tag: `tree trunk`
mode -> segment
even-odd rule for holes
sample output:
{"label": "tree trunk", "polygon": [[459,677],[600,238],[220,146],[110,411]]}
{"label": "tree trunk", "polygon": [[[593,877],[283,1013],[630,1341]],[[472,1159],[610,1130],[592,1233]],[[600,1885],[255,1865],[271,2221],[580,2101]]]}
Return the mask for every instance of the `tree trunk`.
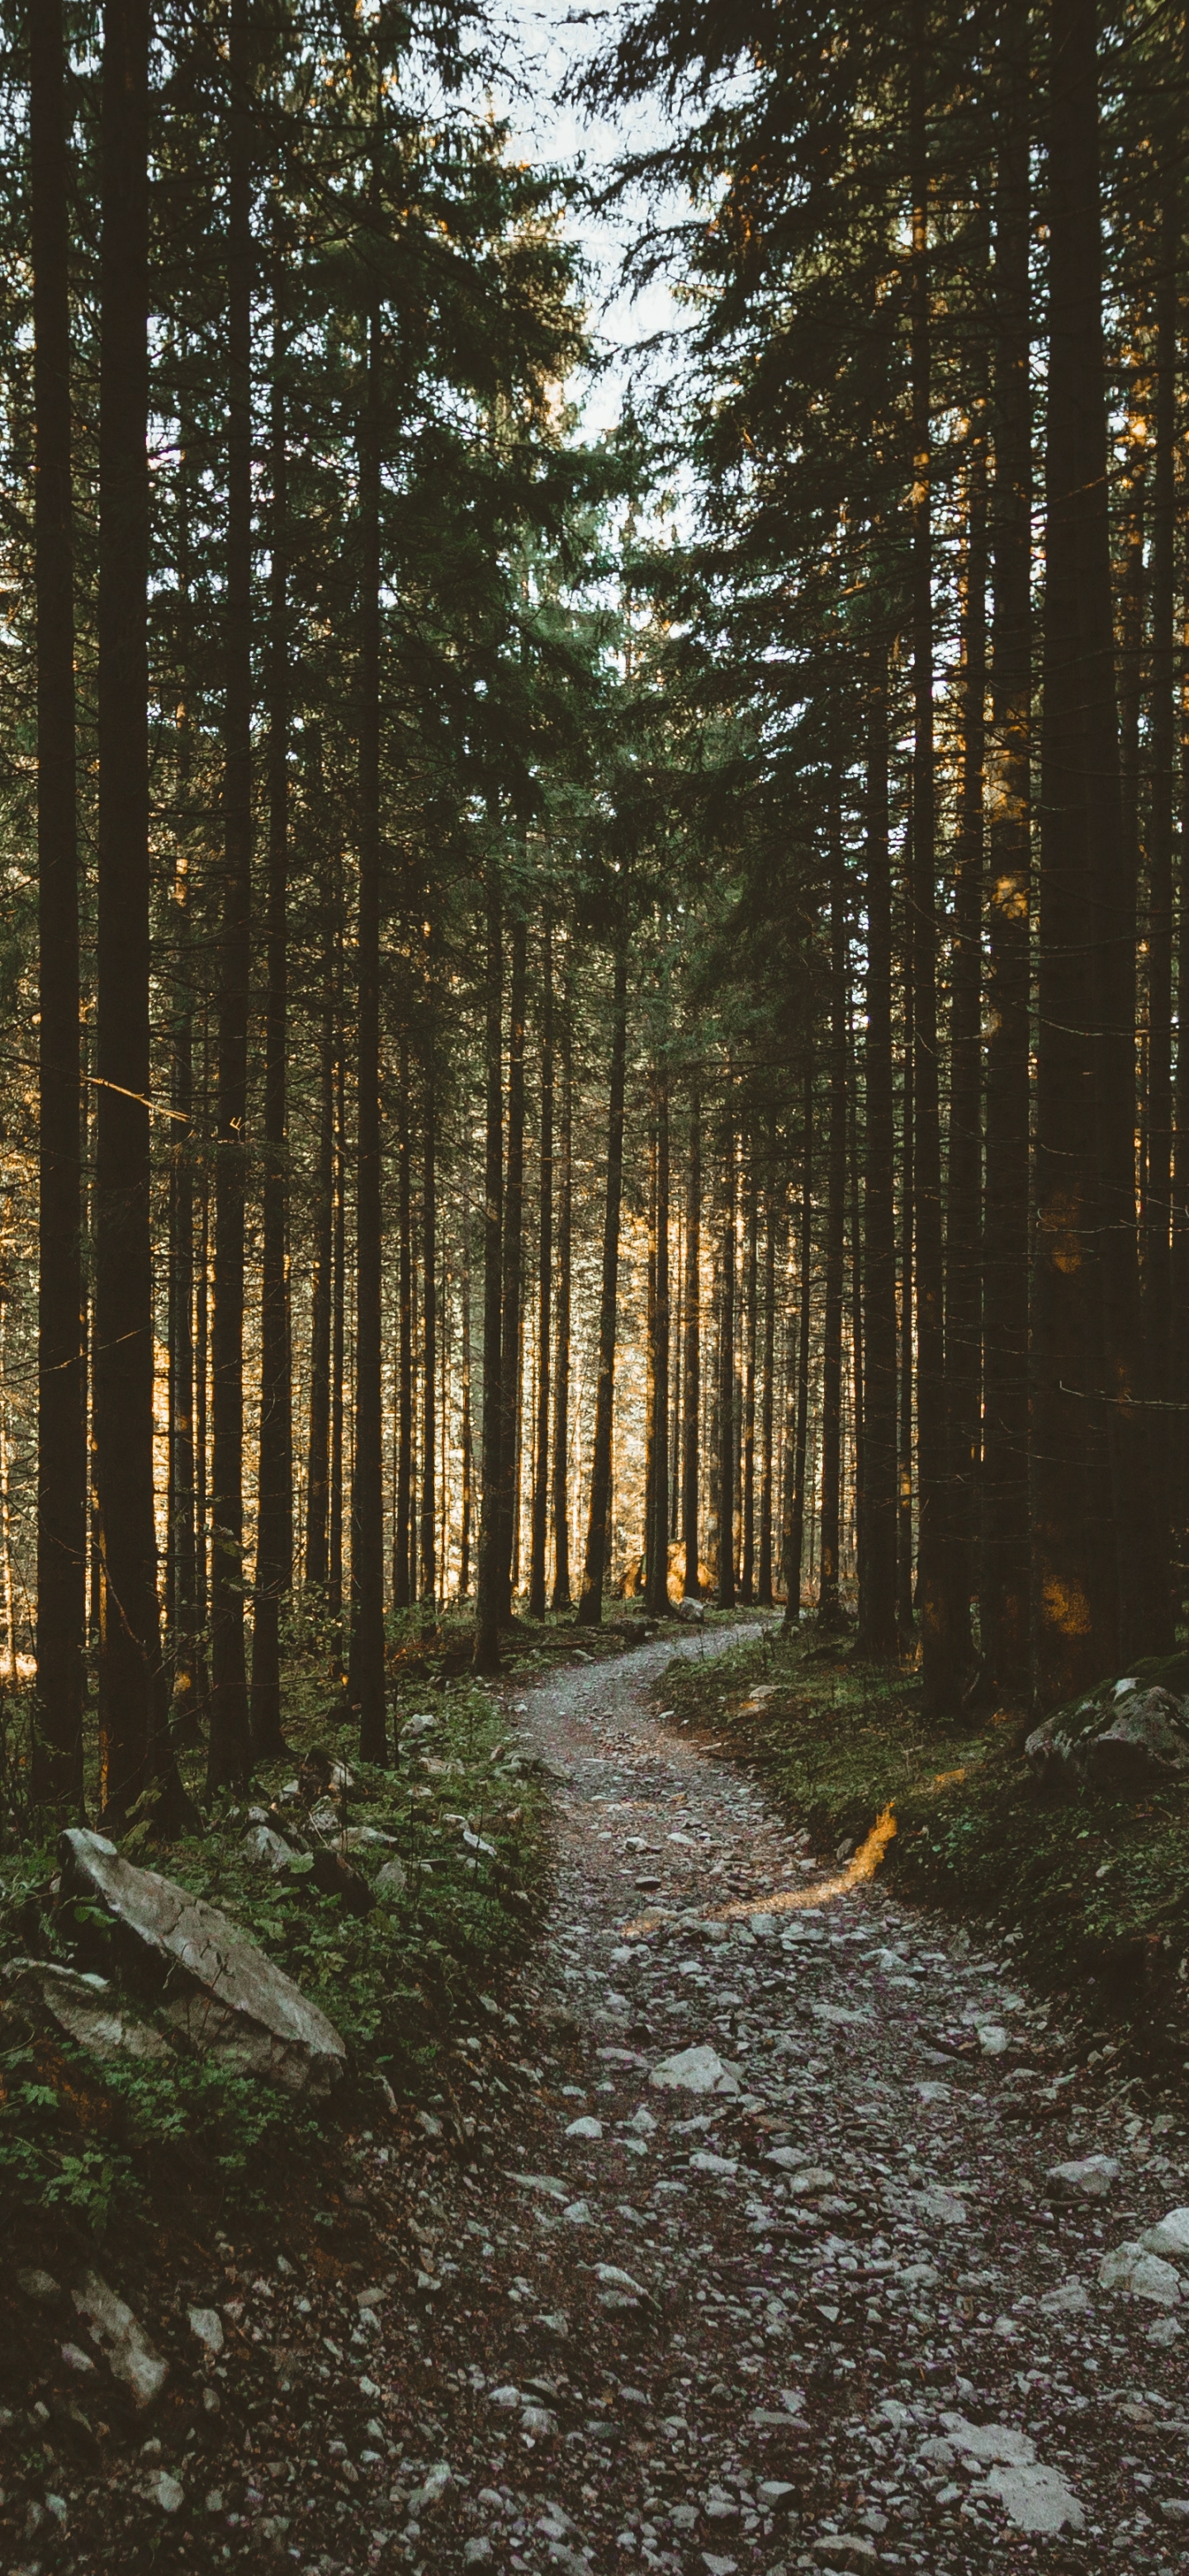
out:
{"label": "tree trunk", "polygon": [[754,1138],[750,1147],[746,1226],[743,1351],[744,1365],[742,1420],[742,1532],[740,1602],[751,1607],[755,1596],[755,1445],[758,1312],[758,1192]]}
{"label": "tree trunk", "polygon": [[986,681],[985,608],[986,576],[986,445],[981,423],[974,429],[969,459],[959,687],[961,741],[958,832],[951,973],[950,1069],[945,1306],[946,1379],[948,1403],[949,1491],[946,1539],[953,1652],[959,1670],[968,1672],[974,1660],[969,1610],[975,1573],[981,1451],[982,1357],[981,1191],[982,1187],[982,942],[984,753]]}
{"label": "tree trunk", "polygon": [[[172,1695],[175,1729],[179,1742],[197,1742],[206,1697],[201,1685],[197,1611],[195,1448],[193,1039],[188,866],[183,848],[175,872],[174,911],[180,990],[173,1040],[172,1083],[173,1126],[170,1169],[168,1342],[169,1360],[169,1514],[170,1578],[166,1590],[173,1678]],[[179,799],[184,796],[189,763],[179,758]],[[188,728],[188,714],[181,728],[184,741]]]}
{"label": "tree trunk", "polygon": [[735,1463],[735,1302],[736,1268],[735,1220],[736,1198],[734,1133],[728,1128],[724,1130],[722,1149],[722,1191],[719,1293],[717,1491],[718,1544],[716,1597],[719,1608],[733,1608],[736,1597],[734,1536]]}
{"label": "tree trunk", "polygon": [[615,947],[608,1119],[608,1142],[601,1289],[599,1356],[589,1514],[583,1587],[577,1614],[578,1625],[599,1625],[602,1617],[602,1596],[607,1563],[611,1501],[612,1431],[626,1060],[627,943],[622,934]]}
{"label": "tree trunk", "polygon": [[914,0],[910,68],[910,136],[912,215],[911,362],[914,487],[912,542],[913,697],[914,711],[912,889],[914,911],[916,1320],[917,1370],[918,1576],[924,1705],[931,1717],[953,1713],[959,1679],[947,1576],[947,1433],[944,1365],[943,1264],[936,960],[934,708],[930,260],[926,104],[927,43],[923,0]]}
{"label": "tree trunk", "polygon": [[569,1564],[569,1418],[572,1218],[572,989],[567,981],[562,1019],[561,1042],[562,1079],[557,1257],[557,1295],[552,1508],[554,1555],[553,1611],[562,1613],[571,1607]]}
{"label": "tree trunk", "polygon": [[483,1673],[499,1669],[499,1635],[501,1616],[501,1478],[502,1397],[501,1376],[503,1201],[502,1001],[503,984],[502,912],[498,882],[493,865],[488,874],[486,944],[486,1138],[485,1155],[482,1485],[478,1547],[474,1668]]}
{"label": "tree trunk", "polygon": [[469,1598],[473,1502],[473,1442],[471,1388],[471,1269],[469,1163],[464,1159],[460,1288],[460,1322],[462,1377],[460,1434],[461,1462],[459,1601]]}
{"label": "tree trunk", "polygon": [[891,1007],[892,940],[888,800],[888,667],[885,641],[871,648],[868,669],[866,854],[867,972],[866,981],[864,1223],[864,1489],[858,1641],[861,1652],[874,1659],[890,1658],[897,1653],[896,1578],[896,1269],[894,1203],[894,1124]]}
{"label": "tree trunk", "polygon": [[984,1688],[994,1700],[1020,1700],[1027,1691],[1030,1649],[1028,1421],[1030,928],[1031,552],[1030,213],[1029,23],[1016,0],[1004,0],[999,19],[1000,84],[997,103],[994,292],[994,480],[992,492],[993,610],[987,824],[989,865],[984,1220],[984,1440],[980,1625]]}
{"label": "tree trunk", "polygon": [[530,1617],[540,1620],[545,1617],[548,1508],[551,1303],[553,1250],[553,1039],[552,928],[547,917],[543,929],[541,1047],[541,1115],[538,1229],[537,1376],[529,1604]]}
{"label": "tree trunk", "polygon": [[794,1432],[791,1471],[786,1460],[784,1550],[786,1601],[784,1625],[787,1630],[799,1627],[801,1608],[801,1583],[806,1517],[806,1470],[808,1447],[811,1307],[813,1140],[813,1066],[806,1062],[803,1103],[803,1159],[800,1222],[798,1295],[799,1301]]}
{"label": "tree trunk", "polygon": [[[171,1124],[169,1189],[167,1569],[165,1595],[172,1683],[173,1726],[177,1742],[197,1744],[205,1720],[207,1699],[197,1603],[199,1530],[196,1518],[195,1390],[195,1197],[193,932],[189,859],[193,753],[193,632],[189,607],[183,606],[179,647],[182,683],[175,733],[177,823],[172,906],[175,990],[171,1056]],[[176,575],[181,602],[188,603],[194,582],[191,534],[193,426],[181,423]]]}
{"label": "tree trunk", "polygon": [[77,872],[69,272],[69,169],[62,0],[37,0],[29,17],[34,327],[38,921],[39,941],[39,1176],[36,1722],[34,1753],[34,1794],[60,1813],[81,1808],[83,1655],[86,1606],[86,1502],[84,1308],[81,1237],[79,907]]}
{"label": "tree trunk", "polygon": [[693,1600],[701,1597],[699,1568],[700,1394],[701,1202],[700,1095],[696,1079],[691,1087],[686,1202],[684,1406],[682,1473],[682,1543],[684,1554],[684,1596]]}
{"label": "tree trunk", "polygon": [[822,1397],[822,1453],[818,1612],[823,1628],[838,1626],[841,1616],[839,1580],[842,1346],[843,1283],[847,1165],[846,1030],[848,941],[845,880],[836,776],[831,782],[829,798],[830,864],[831,1009]]}
{"label": "tree trunk", "polygon": [[423,1382],[422,1387],[423,1451],[421,1489],[420,1598],[433,1606],[437,1599],[435,1444],[437,1394],[436,1161],[435,1111],[431,1075],[427,1074],[423,1168],[423,1281],[422,1312]]}
{"label": "tree trunk", "polygon": [[319,1112],[311,1297],[305,1582],[307,1590],[324,1594],[328,1577],[328,1521],[329,1515],[332,1279],[334,1238],[335,982],[335,931],[328,926],[324,955],[325,984],[320,1042]]}
{"label": "tree trunk", "polygon": [[681,1536],[682,1406],[682,1355],[684,1347],[684,1313],[683,1298],[684,1260],[680,1212],[672,1250],[675,1297],[671,1312],[670,1407],[668,1441],[669,1484],[667,1534],[669,1549],[677,1548]]}
{"label": "tree trunk", "polygon": [[[1113,691],[1113,659],[1106,538],[1105,439],[1097,148],[1096,12],[1092,0],[1052,0],[1049,166],[1050,331],[1046,482],[1046,559],[1036,1183],[1037,1243],[1032,1324],[1035,1691],[1040,1707],[1056,1705],[1115,1666],[1120,1634],[1116,1552],[1121,1491],[1116,1478],[1123,1383],[1114,1382],[1114,1278],[1107,1236],[1115,1223],[1135,1237],[1113,1190],[1120,1103],[1106,1099],[1106,1071],[1134,1113],[1134,1078],[1118,1058],[1116,974],[1094,963],[1094,941],[1108,936],[1094,899],[1100,879],[1095,808],[1112,805],[1116,863],[1121,839]],[[1115,866],[1113,929],[1134,915],[1134,901]],[[1116,1421],[1104,1430],[1095,1397],[1101,1387]],[[1103,575],[1107,576],[1107,630],[1101,627]],[[1134,1206],[1134,1135],[1132,1123],[1130,1191]],[[1105,1116],[1110,1134],[1096,1139],[1096,1126]],[[1101,1041],[1090,1038],[1100,1011]]]}
{"label": "tree trunk", "polygon": [[1170,1417],[1164,1409],[1174,1399],[1170,1373],[1171,1332],[1173,901],[1173,788],[1175,655],[1174,619],[1176,391],[1180,196],[1170,179],[1161,215],[1156,293],[1156,443],[1152,515],[1150,708],[1148,732],[1151,780],[1148,825],[1148,985],[1147,1188],[1144,1257],[1145,1390],[1152,1408],[1148,1430],[1153,1551],[1151,1651],[1169,1651],[1173,1645],[1171,1565]]}
{"label": "tree trunk", "polygon": [[522,1375],[522,1333],[525,1088],[525,1033],[527,990],[527,924],[519,912],[513,917],[511,945],[507,1152],[504,1206],[501,1366],[502,1414],[501,1431],[500,1620],[505,1625],[512,1617],[515,1545],[519,1514],[519,1440]]}
{"label": "tree trunk", "polygon": [[[207,1150],[200,1161],[197,1276],[195,1299],[195,1622],[198,1638],[206,1638],[209,1616],[209,1389],[210,1367],[209,1313],[211,1209],[210,1156]],[[210,1134],[210,1038],[208,1005],[203,1006],[200,1130],[205,1140]]]}
{"label": "tree trunk", "polygon": [[[346,1049],[343,931],[341,923],[336,940],[335,1008],[336,1012],[333,1273],[331,1362],[329,1532],[327,1606],[332,1622],[341,1623],[343,1600],[343,1532],[346,1324],[346,1174],[347,1170]],[[335,1655],[341,1663],[341,1639]]]}
{"label": "tree trunk", "polygon": [[277,1757],[286,1750],[281,1724],[279,1624],[281,1605],[291,1590],[293,1561],[293,1455],[288,1253],[287,1123],[288,768],[289,742],[287,600],[287,469],[283,330],[279,308],[274,306],[270,437],[272,496],[270,627],[268,646],[268,778],[269,822],[266,937],[263,1230],[261,1301],[261,1388],[258,1520],[251,1691],[252,1748],[257,1761]]}
{"label": "tree trunk", "polygon": [[773,1472],[775,1405],[775,1343],[777,1198],[770,1171],[765,1190],[765,1233],[763,1310],[760,1501],[756,1603],[762,1608],[773,1608]]}
{"label": "tree trunk", "polygon": [[[352,1621],[349,1690],[359,1714],[361,1758],[383,1764],[387,1749],[383,1613],[382,1223],[379,874],[380,870],[380,511],[381,323],[377,307],[368,316],[366,379],[358,438],[359,507],[361,554],[359,625],[359,891],[357,961],[358,1052],[356,1218],[355,1410],[352,1497]],[[432,1493],[432,1429],[428,1473]]]}
{"label": "tree trunk", "polygon": [[1182,1599],[1189,1574],[1189,1280],[1189,1046],[1180,1033],[1189,991],[1189,679],[1189,600],[1182,596],[1180,607],[1180,643],[1183,659],[1179,690],[1179,862],[1176,869],[1178,917],[1176,939],[1178,1010],[1178,1041],[1173,1095],[1172,1234],[1170,1269],[1171,1327],[1169,1361],[1170,1417],[1169,1504],[1176,1597]]}
{"label": "tree trunk", "polygon": [[853,1557],[856,1596],[862,1584],[865,1549],[865,1479],[866,1465],[863,1270],[856,1063],[852,1034],[851,994],[848,974],[846,1016],[847,1043],[846,1072],[848,1099],[848,1169],[850,1225],[850,1309],[852,1364],[851,1372]]}
{"label": "tree trunk", "polygon": [[402,1033],[399,1054],[398,1137],[398,1294],[399,1306],[396,1405],[396,1448],[395,1528],[393,1562],[393,1602],[396,1609],[408,1608],[412,1599],[410,1557],[413,1424],[412,1395],[412,1311],[411,1144],[409,1114],[409,1060],[407,1040]]}
{"label": "tree trunk", "polygon": [[100,1811],[118,1830],[145,1782],[162,1683],[153,1484],[154,1347],[150,1217],[150,1086],[147,587],[149,542],[147,423],[148,208],[147,155],[149,15],[147,0],[106,0],[103,17],[98,650],[98,1044],[95,1218],[94,1437],[100,1556]]}
{"label": "tree trunk", "polygon": [[656,1616],[668,1613],[668,1551],[670,1307],[670,1262],[669,1229],[670,1169],[669,1109],[667,1080],[663,1069],[656,1074],[655,1179],[653,1246],[654,1293],[652,1298],[650,1372],[652,1401],[649,1440],[651,1475],[645,1537],[647,1605]]}
{"label": "tree trunk", "polygon": [[219,965],[212,1404],[212,1682],[207,1791],[245,1784],[251,1763],[244,1632],[244,1290],[252,828],[252,506],[251,307],[253,277],[251,154],[248,46],[250,0],[232,0],[229,55],[230,123],[228,206],[228,460],[224,668],[224,891]]}
{"label": "tree trunk", "polygon": [[911,883],[911,812],[910,837],[903,912],[903,1047],[901,1172],[901,1254],[900,1277],[897,1543],[897,1617],[903,1652],[911,1652],[915,1635],[914,1570],[914,1384],[915,1078],[914,922]]}

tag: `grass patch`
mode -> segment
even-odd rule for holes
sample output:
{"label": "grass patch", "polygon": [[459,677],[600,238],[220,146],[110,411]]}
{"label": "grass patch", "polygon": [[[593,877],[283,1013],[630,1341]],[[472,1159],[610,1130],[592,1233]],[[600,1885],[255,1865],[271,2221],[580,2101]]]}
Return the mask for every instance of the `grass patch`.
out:
{"label": "grass patch", "polygon": [[688,1727],[752,1769],[780,1808],[806,1825],[822,1853],[844,1857],[890,1803],[898,1824],[882,1872],[904,1895],[996,1927],[1042,1986],[1071,1994],[1098,2026],[1126,2024],[1147,2055],[1183,2065],[1189,2056],[1189,1783],[1171,1782],[1126,1795],[1078,1789],[1062,1796],[1040,1789],[1024,1760],[1020,1718],[958,1719],[943,1730],[925,1722],[918,1681],[904,1671],[860,1662],[843,1646],[768,1633],[701,1668],[696,1661],[674,1663],[659,1686],[676,1726]]}

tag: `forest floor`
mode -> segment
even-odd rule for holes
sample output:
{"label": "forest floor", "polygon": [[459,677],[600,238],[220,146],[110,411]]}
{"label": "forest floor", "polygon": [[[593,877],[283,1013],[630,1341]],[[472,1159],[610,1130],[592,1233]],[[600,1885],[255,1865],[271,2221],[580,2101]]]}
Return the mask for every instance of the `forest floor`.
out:
{"label": "forest floor", "polygon": [[[1087,2052],[1070,2015],[1028,1985],[1011,1956],[813,1851],[749,1773],[656,1706],[676,1646],[666,1637],[628,1657],[504,1688],[504,1718],[543,1759],[555,1806],[555,1892],[548,1924],[503,2003],[460,2042],[451,2085],[472,2104],[474,2138],[452,2142],[430,2115],[375,2115],[347,2136],[332,2210],[285,2205],[271,2220],[202,2244],[165,2220],[133,2277],[109,2274],[172,2367],[166,2396],[139,2418],[72,2341],[71,2278],[26,2275],[31,2410],[7,2424],[5,2564],[15,2572],[292,2567],[340,2576],[389,2567],[596,2576],[647,2566],[678,2576],[772,2576],[796,2568],[1142,2570],[1183,2566],[1189,2525],[1189,2431],[1178,2271],[1148,2256],[1145,2296],[1102,2284],[1104,2262],[1189,2198],[1189,2152],[1179,2096]],[[722,1629],[678,1642],[700,1673],[738,1639]],[[1054,2166],[1108,2160],[1062,2182]]]}

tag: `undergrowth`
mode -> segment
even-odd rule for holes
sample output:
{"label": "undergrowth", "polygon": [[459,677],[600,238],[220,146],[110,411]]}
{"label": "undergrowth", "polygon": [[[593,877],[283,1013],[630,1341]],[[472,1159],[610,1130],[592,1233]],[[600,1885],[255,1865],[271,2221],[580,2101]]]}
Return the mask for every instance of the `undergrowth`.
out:
{"label": "undergrowth", "polygon": [[[165,1846],[154,1840],[151,1806],[120,1836],[121,1851],[213,1902],[324,2010],[348,2044],[350,2071],[339,2108],[356,2112],[389,2097],[452,2109],[447,2064],[456,2034],[486,2013],[540,1921],[549,1882],[548,1798],[538,1764],[519,1750],[489,1692],[468,1675],[450,1632],[415,1613],[394,1624],[390,1660],[396,1750],[384,1769],[359,1763],[356,1730],[323,1638],[290,1639],[284,1711],[287,1757],[256,1772],[249,1792],[203,1803],[201,1748],[181,1748],[181,1771],[201,1813],[201,1829]],[[219,2199],[233,2188],[239,2208],[276,2192],[278,2158],[290,2168],[322,2150],[338,2119],[205,2055],[179,2053],[166,2063],[130,2059],[100,2066],[70,2039],[39,2027],[12,2001],[0,2008],[0,2194],[13,2210],[67,2211],[98,2235],[113,2218],[180,2184]],[[103,1909],[58,1898],[56,1843],[10,1802],[7,1852],[0,1856],[0,1979],[16,1956],[54,1959],[125,1982],[126,1963]],[[346,1828],[369,1828],[389,1839],[345,1854],[356,1879],[350,1900],[315,1885],[312,1846],[338,1851]],[[275,1870],[249,1854],[251,1814],[308,1845]],[[404,1890],[368,1907],[358,1887],[395,1856],[405,1874]],[[336,1765],[350,1774],[332,1825],[310,1826]]]}
{"label": "undergrowth", "polygon": [[806,1824],[822,1850],[844,1858],[890,1804],[898,1824],[882,1868],[900,1891],[964,1919],[982,1918],[1012,1937],[1038,1983],[1075,1995],[1092,2022],[1127,2025],[1147,2054],[1189,2063],[1189,1784],[1169,1782],[1125,1795],[1081,1788],[1058,1795],[1035,1782],[1022,1751],[1026,1728],[1018,1714],[959,1717],[943,1728],[925,1721],[916,1677],[902,1670],[862,1662],[844,1642],[784,1637],[772,1629],[702,1669],[693,1661],[673,1664],[659,1685],[676,1725],[696,1728],[753,1770],[780,1806]]}

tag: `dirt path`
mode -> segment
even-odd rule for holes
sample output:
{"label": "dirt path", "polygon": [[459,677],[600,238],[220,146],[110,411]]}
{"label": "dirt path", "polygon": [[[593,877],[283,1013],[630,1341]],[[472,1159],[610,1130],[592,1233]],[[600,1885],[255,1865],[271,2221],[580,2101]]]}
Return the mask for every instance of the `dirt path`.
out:
{"label": "dirt path", "polygon": [[[348,2576],[373,2568],[591,2571],[658,2567],[683,2576],[777,2576],[788,2568],[1022,2569],[1183,2568],[1189,2546],[1189,2429],[1179,2271],[1157,2260],[1143,2296],[1099,2286],[1102,2258],[1189,2199],[1184,2130],[1172,2111],[1141,2117],[1106,2065],[1074,2070],[1058,2023],[998,1958],[889,1900],[878,1879],[811,1906],[766,1913],[764,1898],[815,1895],[828,1882],[746,1779],[658,1724],[649,1699],[673,1647],[667,1642],[614,1664],[573,1671],[507,1706],[556,1773],[560,1862],[555,1916],[513,2003],[452,2070],[453,2099],[476,2123],[470,2172],[442,2140],[398,2163],[379,2130],[352,2143],[352,2241],[317,2265],[279,2253],[249,2275],[227,2247],[221,2273],[179,2285],[177,2297],[221,2312],[225,2351],[190,2366],[207,2384],[180,2457],[128,2460],[110,2481],[88,2559],[86,2507],[42,2516],[25,2563],[203,2568],[276,2562]],[[1095,2156],[1113,2160],[1059,2197],[1049,2169]],[[659,1905],[676,1921],[633,1940],[623,1926]],[[148,2502],[163,2475],[180,2491],[175,2505]]]}

